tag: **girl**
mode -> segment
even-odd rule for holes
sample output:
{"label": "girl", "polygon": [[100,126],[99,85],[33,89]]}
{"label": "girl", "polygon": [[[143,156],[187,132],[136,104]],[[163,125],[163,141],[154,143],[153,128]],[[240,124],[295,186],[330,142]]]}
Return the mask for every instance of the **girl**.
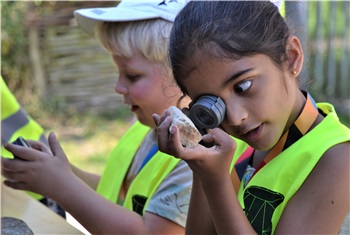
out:
{"label": "girl", "polygon": [[334,234],[338,232],[349,210],[349,170],[350,130],[339,122],[332,106],[327,103],[315,104],[311,96],[305,91],[299,89],[298,76],[302,70],[303,52],[299,39],[291,34],[277,7],[267,1],[195,1],[189,3],[176,18],[172,32],[169,49],[171,62],[175,79],[185,94],[195,101],[204,95],[211,95],[222,98],[226,106],[226,114],[219,128],[210,129],[203,137],[203,141],[212,143],[213,147],[207,148],[201,145],[188,149],[182,147],[179,141],[178,129],[174,127],[169,131],[171,120],[167,111],[160,117],[155,114],[154,119],[158,126],[158,140],[160,150],[186,161],[192,170],[194,176],[189,215],[185,231],[190,234],[281,234]]}
{"label": "girl", "polygon": [[[121,1],[116,7],[108,8],[82,9],[74,12],[79,24],[91,32],[96,25],[98,37],[111,56],[119,74],[114,90],[123,96],[124,102],[136,116],[138,120],[123,137],[111,154],[102,176],[94,175],[71,166],[52,132],[49,137],[50,150],[36,142],[30,141],[31,146],[37,149],[27,149],[10,144],[5,145],[6,149],[27,161],[8,159],[2,159],[2,173],[7,179],[4,184],[13,188],[33,191],[54,199],[92,234],[183,234],[187,215],[192,183],[192,174],[186,163],[158,151],[153,113],[160,114],[166,107],[177,104],[182,93],[174,81],[167,59],[167,46],[170,33],[176,13],[184,6],[185,1],[165,1],[138,2],[132,1]],[[189,98],[181,100],[180,107],[188,106]]]}

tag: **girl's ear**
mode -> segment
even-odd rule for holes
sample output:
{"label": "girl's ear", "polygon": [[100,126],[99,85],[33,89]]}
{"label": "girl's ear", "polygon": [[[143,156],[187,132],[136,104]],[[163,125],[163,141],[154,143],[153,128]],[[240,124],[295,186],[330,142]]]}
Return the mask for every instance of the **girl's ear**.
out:
{"label": "girl's ear", "polygon": [[301,44],[299,39],[295,36],[291,36],[288,40],[287,49],[286,47],[287,53],[288,69],[293,76],[298,77],[302,69],[303,62],[304,58],[304,56]]}

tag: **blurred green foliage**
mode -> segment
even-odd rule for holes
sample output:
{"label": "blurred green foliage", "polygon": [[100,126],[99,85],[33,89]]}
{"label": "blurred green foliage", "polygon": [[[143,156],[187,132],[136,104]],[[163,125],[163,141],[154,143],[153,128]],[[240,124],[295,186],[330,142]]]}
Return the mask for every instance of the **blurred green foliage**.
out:
{"label": "blurred green foliage", "polygon": [[[333,17],[337,17],[337,22],[335,25],[335,35],[340,36],[344,34],[344,28],[349,26],[346,21],[346,13],[349,9],[349,3],[346,3],[346,1],[340,1],[336,2],[332,1],[309,1],[308,4],[308,30],[309,34],[314,35],[316,31],[317,27],[316,21],[320,19],[323,31],[323,36],[326,38],[330,36],[329,34],[331,26],[329,19]],[[331,4],[333,4],[334,10],[336,12],[331,12]],[[317,13],[322,17],[317,18]],[[334,15],[331,13],[335,13]]]}
{"label": "blurred green foliage", "polygon": [[24,82],[25,78],[30,73],[28,64],[29,60],[27,51],[28,46],[27,46],[25,26],[24,24],[27,6],[26,2],[20,1],[6,1],[1,3],[1,73],[11,90],[15,90],[21,87]]}

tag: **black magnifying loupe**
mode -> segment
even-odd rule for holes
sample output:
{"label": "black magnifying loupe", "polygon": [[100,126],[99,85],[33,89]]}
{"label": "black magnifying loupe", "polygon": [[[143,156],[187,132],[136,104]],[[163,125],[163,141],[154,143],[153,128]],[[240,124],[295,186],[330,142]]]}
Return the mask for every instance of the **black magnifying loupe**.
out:
{"label": "black magnifying loupe", "polygon": [[212,129],[216,127],[221,124],[225,116],[225,112],[226,108],[224,101],[219,97],[211,95],[204,95],[199,97],[192,107],[191,106],[189,117],[195,125],[199,130],[208,129]]}

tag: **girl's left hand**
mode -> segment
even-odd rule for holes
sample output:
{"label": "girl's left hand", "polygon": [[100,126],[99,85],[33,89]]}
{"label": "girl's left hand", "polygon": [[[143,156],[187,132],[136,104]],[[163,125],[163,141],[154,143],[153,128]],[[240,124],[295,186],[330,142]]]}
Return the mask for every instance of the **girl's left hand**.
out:
{"label": "girl's left hand", "polygon": [[219,128],[208,130],[208,133],[202,137],[202,141],[213,144],[213,146],[208,148],[200,144],[193,148],[186,148],[181,145],[179,134],[179,130],[176,126],[169,130],[172,121],[169,114],[166,110],[161,116],[154,114],[153,117],[157,127],[158,141],[159,149],[163,152],[186,161],[194,173],[200,178],[202,182],[209,182],[207,181],[218,182],[224,174],[226,177],[228,173],[229,175],[231,162],[235,151],[236,145],[235,141],[229,135]]}

